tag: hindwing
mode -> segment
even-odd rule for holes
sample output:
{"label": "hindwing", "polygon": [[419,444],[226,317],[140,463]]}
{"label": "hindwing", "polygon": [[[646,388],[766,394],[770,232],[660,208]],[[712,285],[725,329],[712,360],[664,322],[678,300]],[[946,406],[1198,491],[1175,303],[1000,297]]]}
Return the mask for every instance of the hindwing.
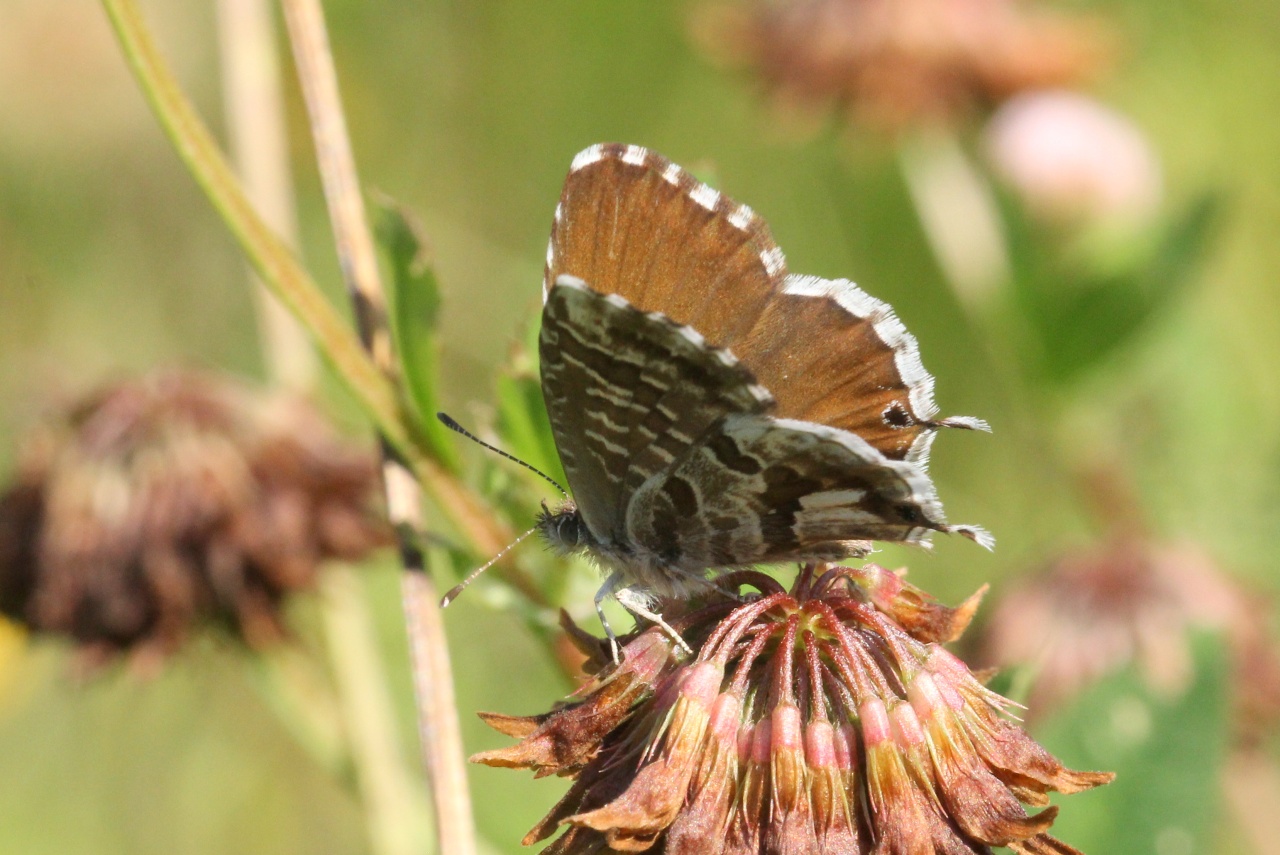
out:
{"label": "hindwing", "polygon": [[838,559],[866,552],[867,540],[924,542],[931,531],[955,531],[986,542],[986,533],[968,526],[948,526],[930,478],[914,464],[889,459],[858,436],[837,428],[756,414],[730,416],[716,423],[669,468],[650,477],[636,492],[626,512],[629,538],[670,565],[690,570],[744,564]]}

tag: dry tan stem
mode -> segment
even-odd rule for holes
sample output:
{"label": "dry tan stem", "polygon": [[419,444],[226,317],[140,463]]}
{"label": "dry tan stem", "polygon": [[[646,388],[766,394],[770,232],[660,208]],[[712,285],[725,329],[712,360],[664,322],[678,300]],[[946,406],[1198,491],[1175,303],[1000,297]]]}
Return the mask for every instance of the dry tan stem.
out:
{"label": "dry tan stem", "polygon": [[[285,126],[279,64],[269,0],[222,0],[217,4],[221,69],[231,155],[250,201],[288,246],[296,246],[298,232]],[[304,395],[312,390],[317,374],[317,357],[302,327],[251,271],[258,308],[258,318],[267,371],[275,382]]]}
{"label": "dry tan stem", "polygon": [[[183,91],[159,51],[139,11],[136,0],[101,0],[119,39],[123,53],[174,148],[255,267],[259,275],[311,334],[319,349],[363,410],[393,446],[430,482],[445,475],[423,456],[407,423],[398,391],[376,367],[350,328],[295,257],[250,203],[212,136]],[[471,537],[472,521],[459,522]]]}
{"label": "dry tan stem", "polygon": [[1227,800],[1241,834],[1253,847],[1257,855],[1280,855],[1280,769],[1274,760],[1263,753],[1237,751],[1231,756],[1221,772]]}
{"label": "dry tan stem", "polygon": [[[473,855],[476,848],[446,639],[433,588],[414,538],[421,510],[421,488],[395,456],[384,453],[384,479],[389,514],[400,535],[405,569],[405,606],[424,755],[436,811],[440,851],[452,855]],[[377,366],[389,378],[394,376],[395,364],[385,300],[341,104],[322,11],[318,0],[284,0],[283,6],[309,116],[341,266],[353,303],[361,339]]]}
{"label": "dry tan stem", "polygon": [[[361,347],[360,342],[275,232],[265,223],[245,195],[213,139],[160,54],[134,0],[101,0],[119,39],[123,53],[173,146],[266,285],[307,329],[321,353],[365,413],[415,473],[439,511],[455,525],[477,554],[494,554],[512,540],[513,533],[484,508],[482,501],[423,451],[406,416],[401,396]],[[494,568],[536,605],[547,606],[546,598],[512,560],[503,560]]]}
{"label": "dry tan stem", "polygon": [[383,674],[377,666],[380,660],[375,640],[376,634],[359,578],[352,567],[338,565],[328,568],[322,580],[323,612],[334,679],[338,686],[351,753],[355,762],[372,851],[378,855],[417,855],[431,839],[423,795],[408,766],[403,762],[393,707]]}
{"label": "dry tan stem", "polygon": [[[381,855],[416,855],[432,837],[429,821],[421,809],[423,795],[402,763],[396,724],[364,592],[348,566],[328,566],[322,579],[322,613],[325,621],[329,659],[337,689],[349,759],[354,767],[372,851]],[[296,246],[297,225],[283,110],[280,69],[270,0],[221,0],[217,5],[225,102],[233,156],[250,201],[287,245]],[[312,393],[317,374],[317,360],[303,329],[252,272],[267,371],[276,383],[303,395]],[[304,706],[295,702],[285,712],[297,714]]]}

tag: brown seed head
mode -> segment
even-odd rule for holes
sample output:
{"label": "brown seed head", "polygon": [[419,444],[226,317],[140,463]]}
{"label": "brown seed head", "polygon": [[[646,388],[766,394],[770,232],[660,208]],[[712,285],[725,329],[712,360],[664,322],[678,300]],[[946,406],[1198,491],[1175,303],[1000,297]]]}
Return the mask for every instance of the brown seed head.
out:
{"label": "brown seed head", "polygon": [[839,108],[859,122],[893,132],[914,125],[955,121],[976,108],[987,107],[1023,90],[1078,83],[1096,70],[1107,52],[1098,26],[1032,11],[1011,0],[761,0],[744,8],[737,6],[712,7],[695,24],[695,35],[713,56],[752,69],[782,107]]}
{"label": "brown seed head", "polygon": [[14,483],[0,497],[0,609],[38,631],[70,635],[86,654],[101,656],[121,650],[162,655],[176,649],[197,619],[222,621],[253,645],[282,636],[281,602],[287,593],[310,585],[319,562],[327,558],[358,559],[389,539],[389,529],[371,507],[377,472],[372,456],[338,441],[326,423],[302,402],[264,397],[228,379],[194,372],[168,372],[108,387],[36,432],[22,456]]}

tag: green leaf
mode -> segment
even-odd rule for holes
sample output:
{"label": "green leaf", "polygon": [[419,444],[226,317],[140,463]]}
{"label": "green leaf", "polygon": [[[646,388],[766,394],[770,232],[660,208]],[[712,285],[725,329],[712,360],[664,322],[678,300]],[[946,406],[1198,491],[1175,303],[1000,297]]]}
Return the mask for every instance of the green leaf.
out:
{"label": "green leaf", "polygon": [[439,287],[420,228],[407,209],[383,194],[375,194],[373,200],[375,233],[391,275],[390,314],[400,360],[401,377],[423,433],[429,442],[432,455],[449,468],[456,470],[458,461],[450,433],[435,417],[438,407],[439,364],[437,327],[441,303]]}
{"label": "green leaf", "polygon": [[1007,196],[1002,200],[1006,229],[1010,239],[1016,303],[1032,334],[1028,359],[1043,379],[1063,385],[1074,382],[1134,341],[1159,313],[1181,294],[1207,249],[1221,205],[1217,194],[1206,193],[1189,205],[1182,215],[1157,233],[1120,244],[1068,240],[1064,235],[1038,224]]}
{"label": "green leaf", "polygon": [[1122,852],[1131,855],[1163,855],[1168,852],[1191,853],[1213,851],[1213,838],[1218,810],[1220,770],[1227,753],[1229,703],[1224,646],[1220,638],[1205,635],[1194,639],[1194,681],[1179,697],[1167,698],[1151,691],[1133,670],[1102,681],[1040,730],[1041,741],[1071,767],[1116,771],[1116,781],[1100,789],[1062,799],[1062,814],[1051,832],[1090,855]]}
{"label": "green leaf", "polygon": [[497,429],[511,453],[543,472],[561,485],[567,483],[552,434],[540,383],[536,357],[536,341],[537,325],[532,325],[530,340],[515,353],[510,365],[499,375],[497,383],[498,410]]}

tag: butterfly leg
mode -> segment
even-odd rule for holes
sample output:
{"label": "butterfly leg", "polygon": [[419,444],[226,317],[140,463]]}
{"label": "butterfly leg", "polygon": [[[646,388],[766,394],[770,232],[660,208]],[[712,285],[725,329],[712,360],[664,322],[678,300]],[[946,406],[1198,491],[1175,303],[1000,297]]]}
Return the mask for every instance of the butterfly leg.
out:
{"label": "butterfly leg", "polygon": [[620,587],[614,593],[615,599],[632,614],[647,620],[663,629],[683,650],[690,654],[694,652],[677,631],[664,620],[661,615],[653,611],[650,607],[651,600],[642,589],[630,587]]}
{"label": "butterfly leg", "polygon": [[619,648],[616,636],[603,610],[603,602],[609,597],[615,594],[616,590],[622,585],[622,578],[620,574],[613,572],[595,594],[594,603],[598,617],[609,641],[613,662],[617,665],[620,661]]}
{"label": "butterfly leg", "polygon": [[603,602],[611,596],[633,615],[643,618],[660,627],[674,639],[679,646],[689,653],[693,653],[692,649],[672,626],[668,624],[662,617],[650,608],[651,599],[640,589],[626,586],[623,574],[615,573],[608,577],[596,594],[594,600],[596,611],[609,641],[614,663],[620,662],[620,653],[616,635],[603,610]]}

